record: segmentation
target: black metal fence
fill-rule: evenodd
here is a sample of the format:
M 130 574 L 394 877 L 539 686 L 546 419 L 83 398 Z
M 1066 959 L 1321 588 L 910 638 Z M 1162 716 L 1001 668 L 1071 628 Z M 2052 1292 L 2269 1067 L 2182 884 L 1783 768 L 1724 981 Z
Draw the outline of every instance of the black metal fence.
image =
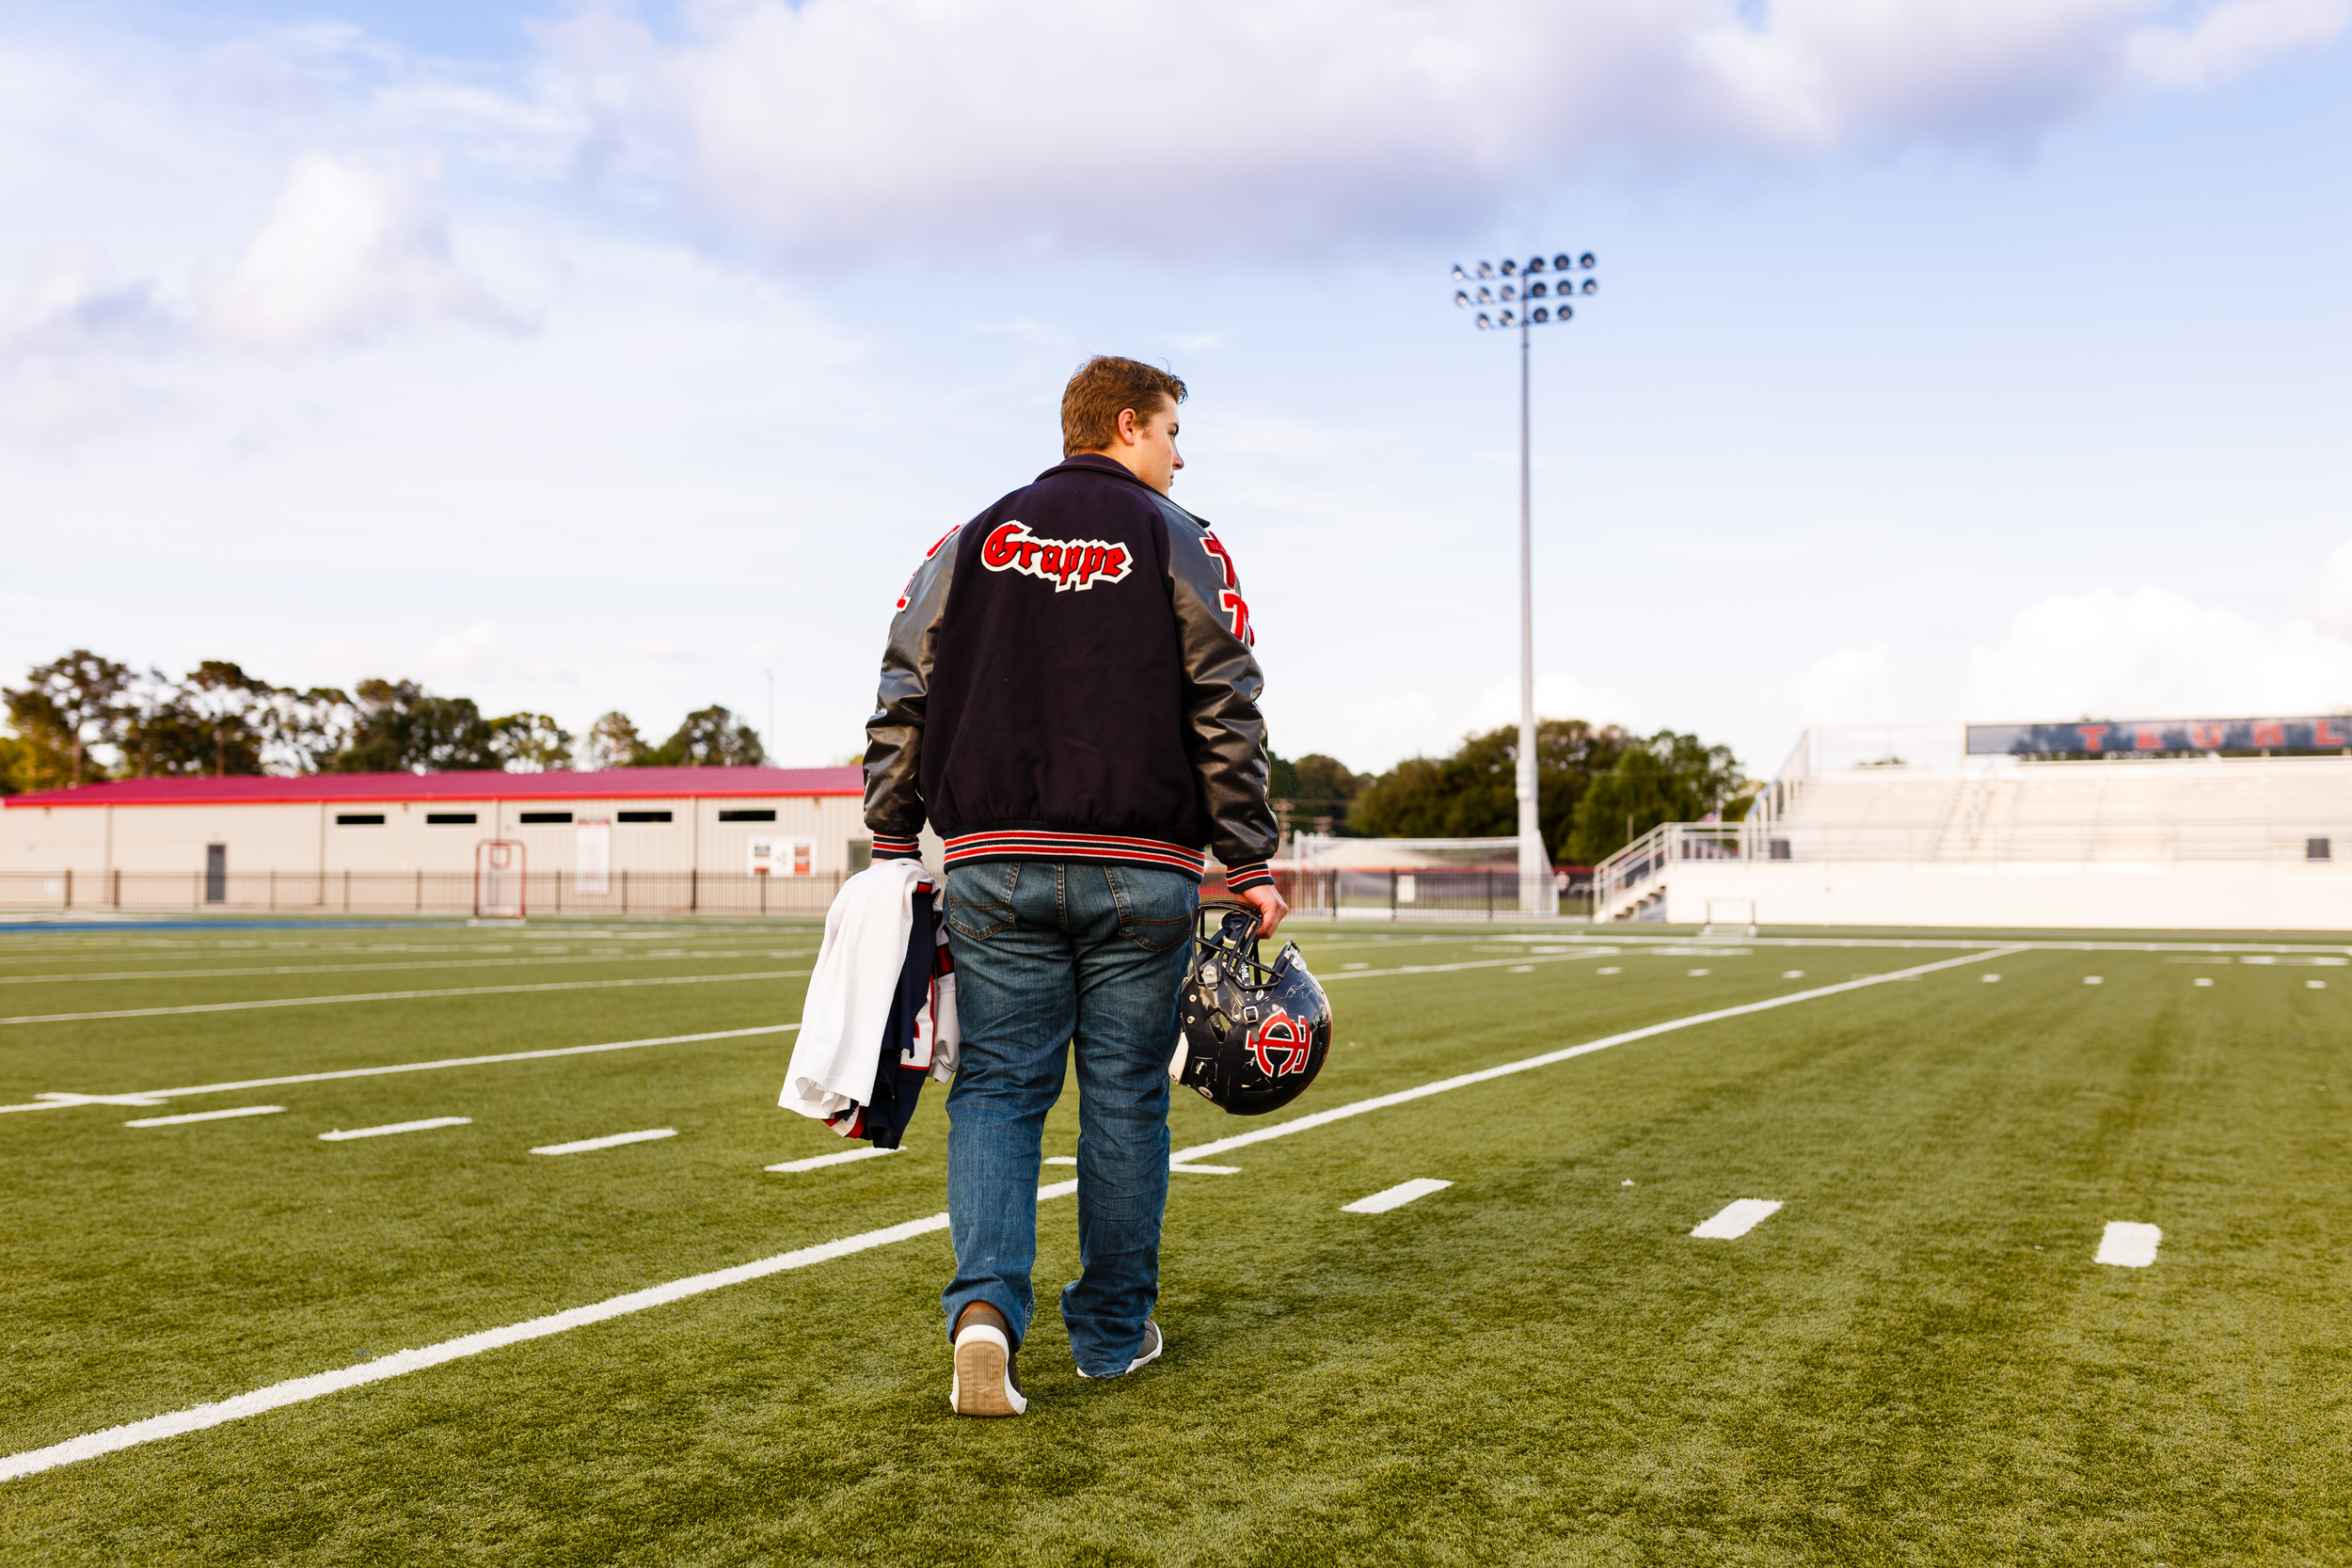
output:
M 169 911 L 472 914 L 477 880 L 470 870 L 384 872 L 237 872 L 198 867 L 184 872 L 0 873 L 0 909 L 45 911 Z M 530 872 L 526 880 L 525 912 L 532 915 L 617 916 L 634 914 L 823 915 L 848 874 L 837 872 L 790 878 L 718 872 L 620 870 L 595 883 L 563 871 Z M 1520 907 L 1518 874 L 1509 868 L 1401 871 L 1276 871 L 1277 886 L 1295 912 L 1309 917 L 1387 913 L 1400 919 L 1424 914 L 1515 919 Z M 1589 882 L 1560 894 L 1562 914 L 1589 914 Z M 1227 896 L 1220 879 L 1210 879 L 1202 896 Z
M 0 907 L 21 910 L 171 911 L 175 911 L 471 914 L 475 910 L 476 879 L 472 870 L 385 872 L 221 872 L 199 869 L 183 872 L 0 874 Z M 776 877 L 721 872 L 622 870 L 591 882 L 561 870 L 527 874 L 524 906 L 528 914 L 598 915 L 673 913 L 823 915 L 847 874 Z

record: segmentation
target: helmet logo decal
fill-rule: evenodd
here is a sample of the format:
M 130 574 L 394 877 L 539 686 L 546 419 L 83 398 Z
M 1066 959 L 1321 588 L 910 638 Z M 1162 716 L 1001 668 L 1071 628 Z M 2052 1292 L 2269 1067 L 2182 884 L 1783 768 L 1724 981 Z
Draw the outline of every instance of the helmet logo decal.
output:
M 1131 575 L 1132 563 L 1126 546 L 1100 540 L 1052 540 L 1040 538 L 1019 521 L 1009 521 L 993 529 L 982 543 L 981 561 L 986 569 L 1029 575 L 1053 583 L 1057 593 L 1074 589 L 1083 591 L 1102 583 L 1118 583 Z
M 1270 1078 L 1305 1071 L 1310 1055 L 1311 1036 L 1308 1026 L 1278 1007 L 1271 1010 L 1264 1023 L 1252 1032 L 1248 1042 L 1261 1071 Z

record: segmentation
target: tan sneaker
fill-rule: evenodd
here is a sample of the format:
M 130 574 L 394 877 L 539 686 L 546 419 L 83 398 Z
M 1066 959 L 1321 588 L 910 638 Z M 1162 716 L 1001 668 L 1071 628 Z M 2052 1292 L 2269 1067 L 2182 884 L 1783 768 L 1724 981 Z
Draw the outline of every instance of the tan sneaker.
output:
M 1147 1321 L 1142 1344 L 1136 1355 L 1125 1370 L 1112 1376 L 1122 1376 L 1135 1371 L 1159 1356 L 1164 1349 L 1164 1338 L 1155 1322 Z M 1086 1374 L 1081 1368 L 1078 1376 L 1091 1380 L 1091 1374 Z
M 1018 1382 L 1015 1352 L 1005 1318 L 992 1307 L 976 1303 L 966 1307 L 960 1318 L 954 1338 L 954 1369 L 950 1393 L 951 1408 L 959 1415 L 979 1417 L 1006 1417 L 1025 1414 L 1026 1402 Z

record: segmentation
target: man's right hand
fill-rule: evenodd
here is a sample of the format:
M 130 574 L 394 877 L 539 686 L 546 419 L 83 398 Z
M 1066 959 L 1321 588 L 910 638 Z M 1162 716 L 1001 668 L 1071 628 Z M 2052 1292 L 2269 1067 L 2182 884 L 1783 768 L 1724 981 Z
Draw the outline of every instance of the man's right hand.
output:
M 1292 911 L 1274 885 L 1268 884 L 1242 892 L 1236 896 L 1257 910 L 1260 919 L 1258 935 L 1262 938 L 1270 938 Z

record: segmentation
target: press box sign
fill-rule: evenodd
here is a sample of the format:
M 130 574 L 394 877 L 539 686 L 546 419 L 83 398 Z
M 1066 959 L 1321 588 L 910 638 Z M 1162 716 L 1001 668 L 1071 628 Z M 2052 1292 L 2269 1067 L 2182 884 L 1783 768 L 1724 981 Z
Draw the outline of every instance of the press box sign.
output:
M 2083 759 L 2209 753 L 2332 754 L 2352 751 L 2352 716 L 2217 720 L 2106 721 L 2016 725 L 1970 725 L 1965 732 L 1968 754 Z

